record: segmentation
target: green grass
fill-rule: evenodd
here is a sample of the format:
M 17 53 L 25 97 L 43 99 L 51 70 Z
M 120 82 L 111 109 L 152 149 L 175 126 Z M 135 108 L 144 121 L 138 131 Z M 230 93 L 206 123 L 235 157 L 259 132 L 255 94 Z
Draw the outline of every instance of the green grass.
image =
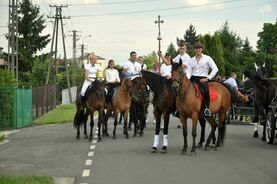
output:
M 3 184 L 54 184 L 53 178 L 52 178 L 48 176 L 0 176 L 0 183 Z
M 5 135 L 0 135 L 0 142 L 4 140 L 5 140 Z
M 33 122 L 35 125 L 48 124 L 58 124 L 70 122 L 73 122 L 74 116 L 76 111 L 76 107 L 75 104 L 70 104 L 68 105 L 61 105 L 54 109 L 48 113 L 37 119 Z

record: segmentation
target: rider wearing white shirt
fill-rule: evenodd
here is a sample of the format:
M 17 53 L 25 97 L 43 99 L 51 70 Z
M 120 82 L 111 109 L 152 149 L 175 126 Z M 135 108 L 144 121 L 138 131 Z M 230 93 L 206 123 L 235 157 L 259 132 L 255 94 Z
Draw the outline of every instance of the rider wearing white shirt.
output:
M 232 76 L 223 82 L 226 84 L 227 84 L 233 89 L 237 91 L 238 91 L 238 86 L 236 81 L 237 75 L 235 72 L 232 72 L 231 75 Z
M 218 71 L 218 69 L 215 63 L 211 57 L 202 53 L 204 46 L 200 43 L 199 42 L 194 45 L 195 57 L 192 58 L 189 66 L 190 68 L 189 75 L 191 75 L 190 80 L 195 82 L 199 84 L 199 85 L 204 91 L 203 95 L 204 97 L 205 106 L 204 115 L 207 116 L 211 116 L 211 113 L 209 108 L 210 104 L 210 100 L 209 89 L 208 80 L 210 80 L 215 77 L 215 76 Z M 210 68 L 212 70 L 210 74 L 209 73 Z
M 163 60 L 170 61 L 170 64 L 167 64 L 167 62 L 165 62 L 161 65 L 160 72 L 161 76 L 166 77 L 168 79 L 172 78 L 171 77 L 171 73 L 172 67 L 171 62 L 172 64 L 172 59 L 170 55 L 171 54 L 166 53 L 164 57 L 162 57 Z
M 85 65 L 84 67 L 85 69 L 85 80 L 82 87 L 81 92 L 82 101 L 84 102 L 86 100 L 84 99 L 85 93 L 89 85 L 95 80 L 97 72 L 100 71 L 101 67 L 97 64 L 96 65 L 97 59 L 97 57 L 93 52 L 90 56 L 89 54 L 89 59 L 90 63 Z
M 144 62 L 144 58 L 141 56 L 139 56 L 138 59 L 138 61 L 141 65 L 141 70 L 147 71 L 147 66 Z
M 127 77 L 131 77 L 139 74 L 141 70 L 141 64 L 137 62 L 137 56 L 136 52 L 132 51 L 130 54 L 130 59 L 126 62 L 125 63 L 123 66 L 123 71 L 122 71 L 125 75 Z

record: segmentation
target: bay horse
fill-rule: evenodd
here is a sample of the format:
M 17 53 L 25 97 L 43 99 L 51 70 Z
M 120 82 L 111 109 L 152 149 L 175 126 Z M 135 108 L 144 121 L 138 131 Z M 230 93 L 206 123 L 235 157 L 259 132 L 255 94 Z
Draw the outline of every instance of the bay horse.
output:
M 154 94 L 153 101 L 154 111 L 154 115 L 156 120 L 155 133 L 153 146 L 151 150 L 150 151 L 151 153 L 155 153 L 157 152 L 157 148 L 159 144 L 159 134 L 160 130 L 161 116 L 163 115 L 164 119 L 163 140 L 163 146 L 161 151 L 162 153 L 166 153 L 167 152 L 168 142 L 168 128 L 170 116 L 170 114 L 176 110 L 175 103 L 175 97 L 174 92 L 172 89 L 172 81 L 166 78 L 154 73 L 147 71 L 142 71 L 141 73 L 143 78 L 149 86 L 151 90 L 152 90 Z
M 250 78 L 253 82 L 254 86 L 254 96 L 255 94 L 254 102 L 257 114 L 257 115 L 261 117 L 261 123 L 263 126 L 263 130 L 262 141 L 266 141 L 265 133 L 266 129 L 265 123 L 266 121 L 266 116 L 269 111 L 269 107 L 268 107 L 272 100 L 275 96 L 275 90 L 277 87 L 277 80 L 275 79 L 262 78 L 261 75 L 256 72 L 249 71 L 245 71 L 244 73 L 246 77 Z M 257 122 L 255 122 L 254 131 L 254 137 L 258 137 L 258 133 Z M 259 119 L 258 117 L 257 120 Z
M 140 137 L 141 135 L 142 137 L 144 128 L 145 128 L 146 122 L 147 109 L 149 105 L 149 92 L 146 81 L 141 77 L 137 77 L 132 80 L 131 100 L 130 115 L 129 125 L 129 129 L 131 126 L 131 122 L 134 122 L 134 138 L 137 134 L 139 128 Z
M 74 119 L 74 125 L 77 129 L 77 137 L 75 138 L 79 139 L 80 133 L 80 127 L 83 123 L 84 125 L 84 130 L 85 138 L 87 138 L 86 122 L 88 118 L 89 114 L 91 118 L 90 126 L 90 130 L 89 141 L 91 141 L 93 136 L 93 133 L 92 133 L 94 125 L 94 112 L 98 111 L 98 140 L 101 141 L 101 126 L 103 122 L 104 118 L 104 114 L 105 94 L 105 81 L 104 81 L 96 79 L 95 80 L 87 90 L 85 94 L 86 102 L 84 105 L 81 101 L 80 103 L 80 98 L 77 98 L 76 102 L 77 110 Z
M 177 93 L 176 102 L 176 106 L 179 114 L 183 129 L 183 133 L 184 145 L 182 150 L 182 154 L 187 153 L 187 119 L 190 118 L 192 119 L 192 131 L 193 143 L 191 153 L 196 153 L 196 145 L 195 140 L 196 136 L 196 132 L 198 120 L 201 116 L 201 109 L 202 103 L 200 98 L 195 87 L 192 83 L 186 76 L 183 71 L 182 63 L 174 63 L 172 66 L 172 79 L 173 83 L 172 86 Z M 212 129 L 209 136 L 204 149 L 207 149 L 215 133 L 216 128 L 218 127 L 218 134 L 216 146 L 216 149 L 223 145 L 224 138 L 225 134 L 226 122 L 225 120 L 227 111 L 231 105 L 231 95 L 227 88 L 221 84 L 217 82 L 211 82 L 208 86 L 212 87 L 217 95 L 217 98 L 210 103 L 210 108 L 212 115 L 211 117 L 206 117 L 207 121 L 211 124 Z M 214 117 L 218 113 L 219 121 L 217 126 L 217 124 Z
M 120 83 L 120 84 L 117 88 L 115 94 L 115 96 L 112 101 L 112 105 L 108 108 L 105 117 L 105 119 L 103 127 L 103 131 L 107 136 L 108 134 L 108 129 L 107 124 L 108 118 L 112 116 L 112 114 L 114 118 L 114 122 L 113 137 L 115 140 L 116 136 L 116 129 L 118 121 L 118 114 L 122 112 L 124 113 L 124 129 L 123 133 L 125 134 L 126 138 L 129 138 L 127 127 L 127 122 L 129 111 L 131 104 L 130 88 L 132 87 L 132 81 L 128 79 L 123 78 Z

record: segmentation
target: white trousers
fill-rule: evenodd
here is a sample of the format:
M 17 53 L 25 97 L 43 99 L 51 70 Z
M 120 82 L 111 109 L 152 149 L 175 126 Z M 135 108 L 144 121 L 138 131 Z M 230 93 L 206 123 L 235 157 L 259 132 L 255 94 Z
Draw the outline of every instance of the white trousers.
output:
M 81 92 L 81 96 L 85 96 L 85 93 L 88 87 L 91 83 L 90 81 L 85 80 L 82 87 Z

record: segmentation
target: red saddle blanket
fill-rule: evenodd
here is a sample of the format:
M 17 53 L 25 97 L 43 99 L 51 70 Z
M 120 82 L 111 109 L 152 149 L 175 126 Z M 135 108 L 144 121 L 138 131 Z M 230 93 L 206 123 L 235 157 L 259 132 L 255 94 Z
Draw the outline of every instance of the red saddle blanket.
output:
M 218 95 L 215 89 L 209 84 L 209 89 L 210 101 L 213 101 L 217 99 L 218 97 Z M 203 100 L 203 96 L 201 92 L 200 91 L 200 90 L 198 86 L 198 84 L 194 83 L 194 86 L 202 102 Z

